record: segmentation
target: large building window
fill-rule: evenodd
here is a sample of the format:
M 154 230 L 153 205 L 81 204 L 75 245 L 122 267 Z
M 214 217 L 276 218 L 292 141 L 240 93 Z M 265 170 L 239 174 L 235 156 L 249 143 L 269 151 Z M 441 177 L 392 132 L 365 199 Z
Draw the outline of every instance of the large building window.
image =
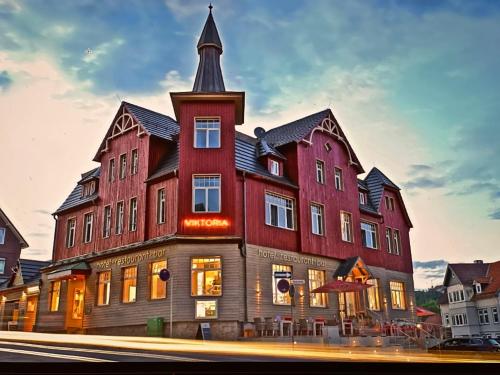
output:
M 273 304 L 282 305 L 290 305 L 291 299 L 288 292 L 284 293 L 280 292 L 277 285 L 280 279 L 274 277 L 275 272 L 292 272 L 292 267 L 287 265 L 283 265 L 273 264 L 272 267 L 272 274 L 271 276 L 272 280 L 273 300 Z M 291 282 L 291 278 L 287 278 L 288 281 Z
M 66 233 L 66 247 L 69 248 L 73 247 L 75 243 L 76 225 L 76 218 L 71 218 L 67 220 Z
M 381 310 L 380 301 L 379 279 L 368 279 L 366 284 L 373 285 L 367 289 L 368 302 L 368 306 L 369 310 L 379 311 Z
M 385 203 L 386 209 L 391 210 L 389 211 L 394 211 L 394 207 L 395 207 L 394 203 L 394 199 L 392 197 L 386 196 L 385 197 Z
M 217 318 L 217 300 L 196 300 L 195 303 L 196 319 L 213 319 Z
M 167 294 L 167 286 L 166 282 L 160 279 L 160 271 L 167 268 L 167 260 L 164 260 L 151 263 L 151 271 L 150 282 L 151 280 L 150 289 L 150 299 L 154 300 L 166 298 Z
M 124 221 L 124 201 L 119 201 L 121 202 L 117 202 L 116 213 L 116 219 L 115 234 L 119 234 L 123 233 Z
M 165 223 L 166 210 L 165 193 L 165 188 L 161 188 L 163 189 L 158 189 L 157 194 L 157 223 L 160 224 Z
M 220 212 L 220 176 L 193 176 L 193 212 Z
M 120 179 L 124 179 L 126 176 L 126 171 L 127 165 L 126 154 L 122 154 L 121 156 L 120 154 L 119 161 L 120 164 L 119 169 L 119 177 Z
M 294 205 L 292 199 L 270 193 L 266 193 L 265 197 L 266 213 L 265 220 L 267 225 L 275 226 L 280 228 L 293 229 L 294 227 Z
M 137 287 L 137 265 L 132 267 L 127 267 L 122 269 L 123 284 L 122 293 L 122 302 L 127 303 L 131 303 L 136 301 Z
M 111 232 L 111 225 L 112 221 L 111 212 L 111 205 L 110 207 L 109 205 L 104 207 L 103 220 L 103 237 L 106 238 L 110 236 Z
M 311 204 L 310 209 L 311 207 L 312 234 L 313 233 L 314 234 L 320 235 L 324 235 L 324 213 L 323 206 L 318 204 Z
M 395 281 L 390 281 L 391 300 L 392 308 L 393 309 L 402 310 L 406 309 L 406 303 L 404 283 L 403 282 Z
M 394 239 L 393 246 L 393 253 L 397 255 L 399 255 L 401 252 L 401 239 L 399 230 L 395 229 L 393 231 L 393 241 Z
M 343 177 L 342 169 L 336 167 L 335 169 L 334 167 L 334 172 L 335 186 L 336 190 L 340 191 L 344 190 Z
M 309 286 L 310 296 L 310 307 L 326 307 L 326 293 L 311 293 L 311 291 L 315 289 L 324 285 L 325 283 L 325 271 L 310 269 L 308 271 Z
M 109 305 L 110 301 L 111 274 L 111 271 L 106 271 L 98 273 L 98 277 L 97 300 L 97 305 L 101 306 L 105 305 Z
M 377 226 L 374 224 L 365 222 L 361 222 L 361 228 L 362 242 L 363 246 L 374 249 L 378 249 L 377 240 Z
M 195 148 L 220 148 L 220 119 L 195 119 Z
M 192 264 L 191 279 L 191 296 L 218 296 L 222 295 L 222 278 L 221 257 L 217 256 L 216 257 L 204 258 L 193 258 L 191 264 Z
M 459 313 L 461 314 L 456 314 L 452 315 L 452 324 L 455 326 L 460 326 L 467 325 L 468 323 L 467 319 L 467 315 L 463 313 Z
M 2 227 L 0 227 L 0 244 L 4 244 L 5 242 L 5 240 L 6 228 Z
M 58 311 L 59 307 L 61 281 L 52 281 L 50 286 L 49 297 L 49 311 L 53 312 Z
M 318 183 L 324 184 L 325 182 L 325 167 L 324 162 L 320 160 L 316 160 L 316 179 Z
M 0 274 L 4 274 L 5 272 L 6 259 L 4 258 L 0 258 Z
M 489 318 L 488 309 L 486 308 L 481 308 L 483 309 L 478 309 L 479 324 L 488 324 L 490 323 Z
M 115 177 L 115 160 L 116 159 L 112 158 L 109 160 L 108 173 L 108 181 L 110 182 L 114 181 Z
M 341 224 L 342 240 L 347 242 L 351 242 L 353 241 L 352 232 L 352 215 L 349 213 L 345 212 L 341 212 Z
M 84 215 L 84 230 L 83 237 L 84 243 L 88 243 L 92 241 L 92 237 L 93 217 L 93 213 L 88 213 Z
M 130 172 L 132 176 L 138 172 L 138 151 L 137 149 L 133 149 L 131 153 L 131 170 Z
M 493 324 L 494 323 L 499 323 L 499 316 L 498 309 L 497 307 L 493 307 L 491 308 Z
M 130 208 L 129 217 L 129 231 L 136 231 L 137 227 L 137 198 L 131 198 L 130 201 L 130 205 L 129 210 Z
M 454 290 L 456 291 L 449 292 L 448 295 L 450 303 L 462 302 L 465 301 L 465 297 L 464 292 L 463 290 Z

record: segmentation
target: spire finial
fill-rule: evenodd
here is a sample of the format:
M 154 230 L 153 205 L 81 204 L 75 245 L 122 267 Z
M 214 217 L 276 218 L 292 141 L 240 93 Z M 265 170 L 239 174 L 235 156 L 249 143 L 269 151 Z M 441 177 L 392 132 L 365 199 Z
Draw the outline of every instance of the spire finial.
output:
M 209 7 L 209 11 L 211 14 L 213 7 L 211 2 L 210 2 L 209 6 L 208 9 Z

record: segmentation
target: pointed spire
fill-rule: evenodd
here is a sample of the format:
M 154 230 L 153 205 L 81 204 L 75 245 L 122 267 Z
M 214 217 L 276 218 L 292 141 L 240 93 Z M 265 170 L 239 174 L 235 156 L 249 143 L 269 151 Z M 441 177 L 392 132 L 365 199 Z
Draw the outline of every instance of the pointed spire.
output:
M 193 92 L 224 92 L 225 90 L 222 73 L 220 65 L 220 56 L 223 52 L 222 45 L 212 14 L 212 5 L 210 2 L 209 9 L 209 14 L 197 45 L 198 52 L 200 56 L 200 60 L 193 88 Z

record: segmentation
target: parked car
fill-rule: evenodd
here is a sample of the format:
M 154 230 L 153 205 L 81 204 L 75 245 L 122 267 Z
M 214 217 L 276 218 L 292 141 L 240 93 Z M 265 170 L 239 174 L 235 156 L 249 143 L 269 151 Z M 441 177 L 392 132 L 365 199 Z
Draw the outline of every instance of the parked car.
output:
M 496 352 L 500 352 L 500 345 L 497 341 L 493 339 L 477 338 L 451 338 L 453 339 L 448 339 L 428 349 L 430 351 L 477 351 Z

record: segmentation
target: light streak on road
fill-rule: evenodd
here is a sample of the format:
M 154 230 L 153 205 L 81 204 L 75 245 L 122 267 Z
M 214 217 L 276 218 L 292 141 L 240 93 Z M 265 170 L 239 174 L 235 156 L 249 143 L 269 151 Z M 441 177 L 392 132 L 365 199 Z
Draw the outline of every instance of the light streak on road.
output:
M 59 359 L 63 362 L 70 360 L 80 361 L 87 362 L 117 362 L 111 360 L 89 357 L 70 355 L 59 354 L 42 352 L 32 351 L 19 349 L 1 348 L 0 346 L 0 352 L 4 352 L 25 355 L 37 356 L 49 358 L 54 358 Z

